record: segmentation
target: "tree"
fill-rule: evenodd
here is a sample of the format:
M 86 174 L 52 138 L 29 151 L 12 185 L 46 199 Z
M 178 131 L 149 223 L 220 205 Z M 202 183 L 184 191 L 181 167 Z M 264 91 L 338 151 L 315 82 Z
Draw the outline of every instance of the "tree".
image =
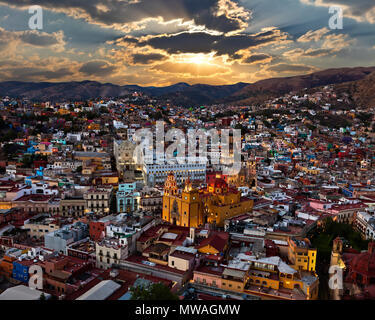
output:
M 100 113 L 109 113 L 108 110 L 108 108 L 103 106 L 101 106 L 99 110 Z
M 113 213 L 117 213 L 117 201 L 115 196 L 112 196 L 110 203 L 110 211 L 111 215 Z
M 132 287 L 130 291 L 131 291 L 131 296 L 132 294 L 131 300 L 178 300 L 178 296 L 171 292 L 169 288 L 163 284 L 161 283 L 154 283 L 148 286 L 142 286 Z
M 32 165 L 34 160 L 34 155 L 26 154 L 25 154 L 22 159 L 21 161 L 22 163 L 22 167 L 25 168 L 31 168 Z

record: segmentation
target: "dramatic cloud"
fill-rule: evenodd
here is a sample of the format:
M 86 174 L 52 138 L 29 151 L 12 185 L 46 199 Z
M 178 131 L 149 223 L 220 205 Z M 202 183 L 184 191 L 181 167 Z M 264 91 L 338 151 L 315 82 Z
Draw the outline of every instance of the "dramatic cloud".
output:
M 349 47 L 355 43 L 355 39 L 349 39 L 349 36 L 346 34 L 332 34 L 326 36 L 324 42 L 322 46 L 322 48 L 329 49 L 331 49 L 337 52 L 345 48 Z
M 89 76 L 106 76 L 114 72 L 116 68 L 115 66 L 111 65 L 105 61 L 102 61 L 99 60 L 95 61 L 91 61 L 84 64 L 82 66 L 79 70 L 79 72 Z
M 286 58 L 290 60 L 297 60 L 300 58 L 314 58 L 328 56 L 333 56 L 344 49 L 355 43 L 355 39 L 350 39 L 347 34 L 329 34 L 330 30 L 326 28 L 322 28 L 314 31 L 311 30 L 304 34 L 304 35 L 297 39 L 297 42 L 308 43 L 317 47 L 313 48 L 313 47 L 307 49 L 299 48 L 295 48 L 291 50 L 284 52 L 283 55 Z
M 251 82 L 266 78 L 306 73 L 325 68 L 364 65 L 373 65 L 375 23 L 374 14 L 375 0 L 289 0 L 291 6 L 272 0 L 68 0 L 0 0 L 0 80 L 49 81 L 74 81 L 93 80 L 118 84 L 167 85 L 182 81 L 192 83 L 226 84 L 240 82 Z M 344 11 L 344 21 L 344 30 L 332 30 L 328 29 L 328 5 L 343 5 Z M 44 15 L 43 30 L 29 30 L 27 23 L 30 16 L 27 9 L 32 5 L 42 5 Z
M 268 63 L 272 61 L 272 57 L 270 55 L 261 53 L 259 54 L 254 54 L 245 58 L 241 60 L 241 63 L 248 64 L 249 64 Z
M 240 50 L 259 47 L 270 44 L 280 42 L 286 39 L 287 35 L 276 29 L 271 29 L 255 34 L 240 34 L 227 36 L 223 35 L 216 35 L 204 32 L 186 32 L 170 35 L 164 35 L 141 38 L 139 40 L 128 36 L 121 39 L 117 40 L 117 44 L 122 45 L 134 44 L 140 47 L 149 46 L 155 49 L 163 50 L 169 54 L 190 53 L 207 53 L 214 52 L 218 55 L 227 55 L 231 56 Z
M 0 2 L 11 6 L 24 7 L 32 5 L 39 5 L 50 10 L 61 11 L 71 16 L 78 18 L 83 18 L 92 23 L 121 28 L 136 29 L 138 23 L 142 23 L 146 20 L 159 18 L 165 22 L 177 19 L 184 21 L 193 21 L 196 26 L 204 26 L 206 29 L 215 30 L 226 33 L 242 30 L 247 27 L 250 16 L 250 11 L 240 6 L 232 0 L 142 0 L 134 1 L 112 0 L 89 0 L 85 1 L 67 0 L 0 0 Z
M 73 76 L 74 72 L 69 68 L 63 67 L 51 68 L 40 66 L 32 66 L 26 63 L 24 66 L 20 66 L 19 63 L 16 65 L 10 62 L 6 66 L 0 67 L 0 73 L 2 77 L 2 80 L 29 81 L 39 81 L 62 80 L 66 80 L 68 76 Z
M 65 44 L 64 37 L 64 33 L 61 31 L 49 34 L 49 33 L 42 32 L 29 30 L 23 31 L 8 31 L 0 27 L 0 48 L 13 48 L 13 51 L 19 44 L 26 45 L 35 47 L 46 48 L 50 48 L 56 51 L 63 51 Z
M 267 68 L 268 71 L 271 71 L 279 73 L 286 73 L 291 74 L 304 73 L 316 71 L 316 68 L 312 66 L 303 65 L 297 64 L 288 64 L 283 63 L 279 64 L 273 65 Z
M 283 53 L 283 56 L 291 60 L 296 60 L 302 57 L 307 58 L 313 58 L 326 56 L 335 53 L 335 50 L 331 49 L 319 49 L 321 48 L 316 49 L 310 48 L 306 50 L 304 50 L 300 48 L 297 48 Z
M 155 62 L 165 60 L 167 57 L 165 55 L 157 53 L 134 53 L 133 55 L 132 53 L 131 59 L 133 64 L 139 64 L 143 65 L 148 64 Z
M 313 30 L 308 31 L 308 32 L 297 39 L 298 42 L 310 42 L 314 41 L 316 42 L 322 39 L 322 37 L 328 33 L 330 33 L 329 32 L 328 28 L 324 27 L 324 28 L 313 31 Z

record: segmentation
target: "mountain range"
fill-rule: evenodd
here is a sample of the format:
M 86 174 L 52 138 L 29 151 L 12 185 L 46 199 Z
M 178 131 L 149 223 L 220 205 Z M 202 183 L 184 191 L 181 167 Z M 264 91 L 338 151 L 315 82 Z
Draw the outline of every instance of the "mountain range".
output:
M 254 83 L 239 83 L 231 85 L 223 85 L 217 86 L 202 84 L 190 85 L 186 83 L 179 83 L 164 87 L 143 87 L 135 85 L 129 85 L 121 86 L 109 83 L 101 83 L 93 81 L 51 83 L 47 82 L 22 82 L 14 81 L 0 82 L 0 96 L 7 96 L 19 98 L 26 98 L 36 101 L 53 101 L 94 99 L 100 97 L 114 98 L 124 96 L 136 92 L 142 92 L 160 101 L 169 102 L 177 105 L 186 106 L 223 103 L 240 104 L 251 104 L 256 103 L 291 92 L 297 92 L 303 89 L 309 89 L 327 85 L 335 85 L 341 90 L 348 90 L 356 102 L 363 104 L 370 100 L 375 102 L 375 67 L 357 67 L 355 68 L 345 68 L 329 69 L 309 74 L 290 77 L 265 79 Z

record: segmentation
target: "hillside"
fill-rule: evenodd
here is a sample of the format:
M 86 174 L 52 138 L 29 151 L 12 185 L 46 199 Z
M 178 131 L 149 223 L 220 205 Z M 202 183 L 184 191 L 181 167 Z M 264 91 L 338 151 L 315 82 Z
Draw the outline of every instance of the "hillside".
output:
M 308 89 L 333 84 L 339 84 L 347 82 L 351 82 L 363 79 L 370 74 L 375 71 L 375 67 L 360 67 L 356 68 L 351 68 L 329 69 L 310 74 L 283 78 L 273 78 L 259 81 L 253 84 L 250 84 L 226 99 L 226 102 L 234 102 L 244 104 L 248 104 L 260 102 L 270 98 L 294 91 L 298 91 L 306 88 Z
M 222 103 L 241 104 L 254 104 L 286 93 L 328 85 L 342 85 L 340 90 L 349 90 L 354 99 L 361 105 L 369 99 L 375 100 L 374 80 L 375 75 L 370 73 L 375 72 L 375 67 L 358 67 L 356 68 L 348 68 L 330 69 L 310 74 L 291 77 L 266 79 L 252 84 L 244 83 L 217 86 L 201 84 L 191 85 L 184 83 L 179 83 L 164 87 L 142 87 L 135 85 L 120 86 L 109 83 L 102 84 L 94 81 L 51 83 L 46 82 L 34 83 L 9 81 L 0 83 L 0 96 L 27 98 L 36 101 L 42 101 L 83 100 L 101 97 L 114 98 L 123 96 L 136 91 L 140 91 L 159 100 L 159 102 L 168 102 L 178 105 L 187 106 Z
M 348 92 L 355 104 L 361 107 L 375 107 L 375 71 L 364 78 L 360 80 L 341 84 L 336 86 L 335 90 L 338 92 L 344 92 L 342 91 Z

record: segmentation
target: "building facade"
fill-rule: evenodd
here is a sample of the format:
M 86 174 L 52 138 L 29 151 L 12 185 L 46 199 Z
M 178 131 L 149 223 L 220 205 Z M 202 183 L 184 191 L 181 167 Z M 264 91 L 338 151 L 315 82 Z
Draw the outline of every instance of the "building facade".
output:
M 118 191 L 116 194 L 117 206 L 117 212 L 127 212 L 129 213 L 135 211 L 139 208 L 140 202 L 140 192 L 136 191 L 136 182 L 131 182 L 133 183 L 127 183 L 119 184 Z
M 247 198 L 243 198 L 238 190 L 233 188 L 229 188 L 228 184 L 222 179 L 215 179 L 212 183 L 208 184 L 207 188 L 201 189 L 193 188 L 189 178 L 187 179 L 183 191 L 177 187 L 177 182 L 173 174 L 169 174 L 165 183 L 163 202 L 162 219 L 178 226 L 191 227 L 197 227 L 207 223 L 215 224 L 223 227 L 225 219 L 241 214 L 251 212 L 253 205 L 253 201 Z
M 99 187 L 94 187 L 90 189 L 84 194 L 84 198 L 87 202 L 87 212 L 93 212 L 97 214 L 105 215 L 109 214 L 112 197 L 112 193 L 113 187 L 111 186 L 103 186 Z

